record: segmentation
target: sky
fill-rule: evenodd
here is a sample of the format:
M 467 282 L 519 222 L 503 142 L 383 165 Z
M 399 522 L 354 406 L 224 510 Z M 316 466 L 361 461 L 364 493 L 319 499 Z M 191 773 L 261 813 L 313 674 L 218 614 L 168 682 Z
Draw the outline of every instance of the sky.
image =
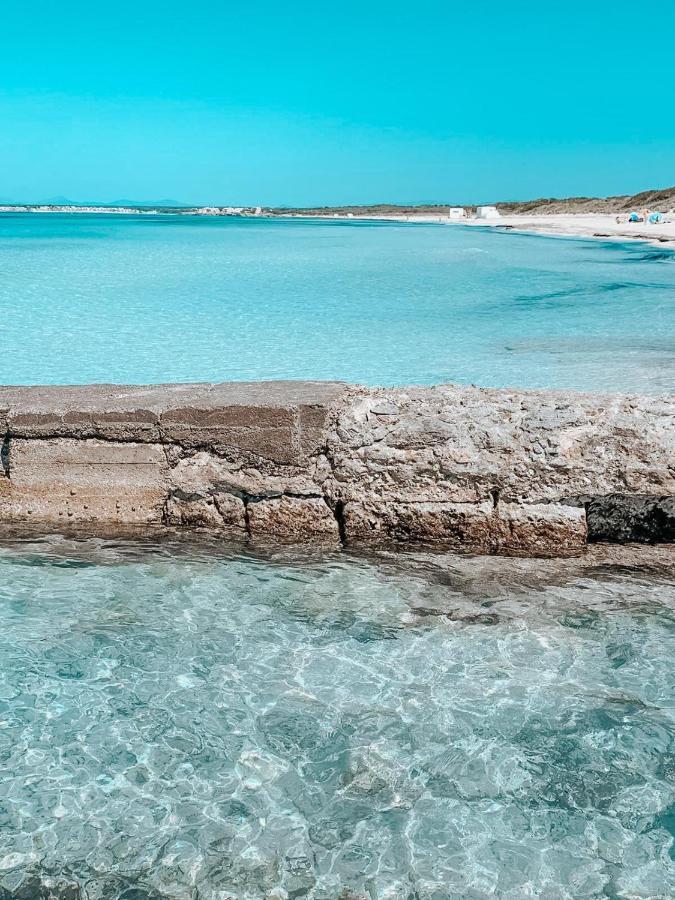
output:
M 344 0 L 340 2 L 192 0 L 100 0 L 9 0 L 3 5 L 0 29 L 0 201 L 42 201 L 60 197 L 82 202 L 173 200 L 189 204 L 294 205 L 369 203 L 465 203 L 538 197 L 627 193 L 675 184 L 675 103 L 672 96 L 673 58 L 668 44 L 675 29 L 675 1 L 657 0 L 647 4 L 623 0 L 416 0 Z

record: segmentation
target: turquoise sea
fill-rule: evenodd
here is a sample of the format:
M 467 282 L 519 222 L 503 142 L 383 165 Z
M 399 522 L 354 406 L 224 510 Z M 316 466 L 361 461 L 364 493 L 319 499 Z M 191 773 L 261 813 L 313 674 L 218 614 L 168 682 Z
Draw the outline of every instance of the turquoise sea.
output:
M 0 348 L 3 383 L 147 382 L 279 378 L 337 379 L 383 385 L 456 381 L 496 386 L 562 387 L 658 393 L 675 390 L 675 254 L 652 246 L 497 233 L 454 226 L 347 221 L 269 220 L 145 216 L 4 214 L 0 216 Z
M 667 554 L 618 564 L 610 560 L 551 562 L 423 555 L 278 552 L 261 556 L 216 543 L 76 541 L 53 537 L 0 547 L 0 898 L 23 900 L 446 900 L 578 900 L 582 898 L 666 900 L 675 896 L 675 684 L 675 563 Z
M 667 900 L 675 896 L 675 560 L 667 548 L 616 553 L 598 548 L 580 561 L 514 560 L 446 554 L 262 550 L 206 538 L 80 539 L 60 535 L 3 536 L 0 545 L 0 900 L 578 900 Z M 205 379 L 334 378 L 378 384 L 443 381 L 659 392 L 675 390 L 675 256 L 655 247 L 523 236 L 437 225 L 97 216 L 0 216 L 0 348 L 4 383 L 150 382 Z

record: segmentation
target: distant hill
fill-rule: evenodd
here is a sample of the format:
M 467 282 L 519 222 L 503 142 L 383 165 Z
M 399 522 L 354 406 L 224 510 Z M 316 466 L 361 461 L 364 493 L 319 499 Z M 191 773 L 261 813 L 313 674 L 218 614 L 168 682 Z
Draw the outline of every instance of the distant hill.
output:
M 526 201 L 498 201 L 493 204 L 504 214 L 604 213 L 612 214 L 647 208 L 656 211 L 667 212 L 675 209 L 675 187 L 649 191 L 631 195 L 621 195 L 604 198 L 577 197 L 571 198 L 542 198 Z M 396 204 L 376 204 L 357 206 L 298 208 L 277 208 L 269 210 L 272 214 L 298 214 L 322 216 L 329 216 L 334 214 L 349 215 L 385 216 L 390 215 L 445 215 L 449 206 L 462 206 L 469 211 L 475 211 L 475 204 L 457 202 L 450 204 L 402 205 Z
M 601 213 L 612 214 L 647 208 L 654 211 L 667 212 L 675 209 L 675 187 L 665 189 L 648 191 L 632 195 L 620 195 L 604 198 L 575 197 L 562 199 L 554 198 L 543 198 L 522 202 L 503 202 L 494 204 L 504 213 L 527 214 L 584 213 Z
M 646 191 L 636 194 L 605 197 L 541 198 L 523 201 L 497 201 L 493 203 L 503 214 L 533 214 L 588 213 L 616 214 L 645 209 L 663 212 L 675 211 L 675 187 Z M 349 215 L 377 217 L 398 216 L 446 216 L 449 206 L 462 206 L 469 212 L 476 211 L 475 203 L 457 203 L 408 205 L 402 204 L 375 204 L 310 207 L 266 207 L 262 209 L 266 215 L 305 215 L 329 217 L 335 215 L 345 216 Z M 0 205 L 13 205 L 26 207 L 49 206 L 81 208 L 85 207 L 137 210 L 186 213 L 202 209 L 171 199 L 163 199 L 155 201 L 141 201 L 122 199 L 107 203 L 93 202 L 77 202 L 61 197 L 54 197 L 42 201 L 29 203 L 0 199 Z M 247 214 L 254 213 L 251 206 Z M 213 208 L 206 207 L 205 212 Z

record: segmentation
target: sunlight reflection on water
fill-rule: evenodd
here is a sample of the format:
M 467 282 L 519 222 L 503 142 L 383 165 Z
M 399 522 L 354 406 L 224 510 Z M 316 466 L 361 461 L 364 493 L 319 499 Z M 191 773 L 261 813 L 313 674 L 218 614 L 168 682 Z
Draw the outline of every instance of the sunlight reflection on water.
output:
M 47 883 L 62 898 L 196 898 L 306 896 L 312 898 L 667 897 L 675 891 L 673 858 L 675 581 L 672 556 L 664 552 L 641 565 L 620 565 L 602 558 L 548 563 L 438 555 L 261 554 L 174 542 L 72 541 L 52 537 L 4 545 L 0 557 L 0 894 L 27 898 Z

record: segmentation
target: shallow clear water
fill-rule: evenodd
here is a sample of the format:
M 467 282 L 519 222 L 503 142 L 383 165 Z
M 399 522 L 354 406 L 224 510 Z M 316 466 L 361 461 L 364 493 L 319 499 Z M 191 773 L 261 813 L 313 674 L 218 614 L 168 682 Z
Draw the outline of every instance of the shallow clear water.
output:
M 642 553 L 643 567 L 598 560 L 550 562 L 441 556 L 252 555 L 205 546 L 91 541 L 80 543 L 55 538 L 4 545 L 0 550 L 0 896 L 36 897 L 40 883 L 72 900 L 76 884 L 88 899 L 278 897 L 341 898 L 488 898 L 672 897 L 675 892 L 675 686 L 671 667 L 675 648 L 674 560 Z
M 4 383 L 144 382 L 284 378 L 339 379 L 380 385 L 453 381 L 498 386 L 562 387 L 659 393 L 675 391 L 675 254 L 649 246 L 544 238 L 436 225 L 160 217 L 0 214 L 0 351 Z

